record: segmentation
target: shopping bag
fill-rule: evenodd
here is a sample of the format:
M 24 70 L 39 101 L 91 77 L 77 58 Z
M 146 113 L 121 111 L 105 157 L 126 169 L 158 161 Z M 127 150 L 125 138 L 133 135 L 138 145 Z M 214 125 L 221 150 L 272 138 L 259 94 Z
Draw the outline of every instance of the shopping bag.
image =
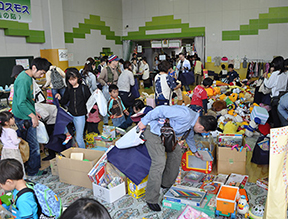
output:
M 38 143 L 40 143 L 47 144 L 49 140 L 49 137 L 45 126 L 43 122 L 39 121 L 39 125 L 37 127 L 37 131 L 36 129 L 37 135 L 37 139 Z
M 138 82 L 137 78 L 135 78 L 135 82 L 134 86 L 131 86 L 130 91 L 132 95 L 136 98 L 139 98 L 140 96 Z
M 268 219 L 283 218 L 287 218 L 288 182 L 287 176 L 288 174 L 288 143 L 287 145 L 288 137 L 288 126 L 285 127 L 272 129 L 270 131 L 271 140 L 270 151 L 269 175 L 268 192 L 266 202 L 264 218 Z
M 110 97 L 109 90 L 109 86 L 108 85 L 104 85 L 102 88 L 102 92 L 106 100 L 108 101 Z
M 259 165 L 269 164 L 269 150 L 263 150 L 261 146 L 261 142 L 265 143 L 263 141 L 266 137 L 270 142 L 270 138 L 269 138 L 265 136 L 260 136 L 257 141 L 253 150 L 253 154 L 251 159 L 251 163 L 252 162 Z
M 137 146 L 144 143 L 145 142 L 142 137 L 141 139 L 142 131 L 139 131 L 137 134 L 137 130 L 138 126 L 135 126 L 128 132 L 118 140 L 115 143 L 116 147 L 120 149 L 128 148 Z
M 136 147 L 129 148 L 123 149 L 118 149 L 117 147 L 113 147 L 107 154 L 108 161 L 111 163 L 129 178 L 133 182 L 137 185 L 139 185 L 144 178 L 148 175 L 150 169 L 151 163 L 151 159 L 145 144 L 143 144 Z
M 65 134 L 61 134 L 59 135 L 51 135 L 49 140 L 48 144 L 45 145 L 45 147 L 59 153 L 71 147 L 72 145 L 72 140 L 71 140 L 65 145 L 62 144 L 65 139 L 66 139 L 66 135 Z
M 183 71 L 179 78 L 182 84 L 182 85 L 186 86 L 184 85 L 189 85 L 194 83 L 195 81 L 194 73 L 195 72 L 191 71 L 186 70 L 188 71 Z
M 95 103 L 97 103 L 99 111 L 99 112 L 102 116 L 106 116 L 107 112 L 107 101 L 104 96 L 101 90 L 97 89 L 91 94 L 91 95 L 86 103 L 87 113 L 88 111 L 87 116 L 93 107 Z
M 53 99 L 52 90 L 50 89 L 48 89 L 46 90 L 47 94 L 46 102 L 49 103 L 53 103 Z
M 28 161 L 29 159 L 30 154 L 29 150 L 29 146 L 28 142 L 27 142 L 24 140 L 22 138 L 19 144 L 19 148 L 23 162 L 24 163 Z
M 57 98 L 55 98 L 55 105 L 56 105 L 58 109 L 57 114 L 56 121 L 55 123 L 53 135 L 59 135 L 64 134 L 65 130 L 65 128 L 69 123 L 73 121 L 73 117 L 69 114 L 63 109 L 59 106 L 59 103 Z

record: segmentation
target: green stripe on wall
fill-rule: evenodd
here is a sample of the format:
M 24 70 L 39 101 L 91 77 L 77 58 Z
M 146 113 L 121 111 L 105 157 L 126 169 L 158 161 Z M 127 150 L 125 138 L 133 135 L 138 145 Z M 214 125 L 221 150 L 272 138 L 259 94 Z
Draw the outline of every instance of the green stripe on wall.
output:
M 269 12 L 267 13 L 259 14 L 259 19 L 250 19 L 248 25 L 240 25 L 240 29 L 238 32 L 237 30 L 231 31 L 222 31 L 222 39 L 223 41 L 236 40 L 240 40 L 240 36 L 243 35 L 258 35 L 260 29 L 268 29 L 268 24 L 283 23 L 288 23 L 288 7 L 272 7 L 274 8 L 269 8 Z
M 30 31 L 28 23 L 21 23 L 17 21 L 1 20 L 0 21 L 0 28 L 3 29 L 4 29 L 4 34 L 7 36 L 21 36 L 26 37 L 26 42 L 29 43 L 45 43 L 45 31 L 31 30 Z

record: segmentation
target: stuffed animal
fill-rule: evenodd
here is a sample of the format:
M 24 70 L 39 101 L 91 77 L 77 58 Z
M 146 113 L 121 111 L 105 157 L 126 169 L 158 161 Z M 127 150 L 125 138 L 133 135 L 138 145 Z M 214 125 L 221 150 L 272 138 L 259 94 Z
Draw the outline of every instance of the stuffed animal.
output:
M 238 131 L 237 131 L 239 126 L 242 124 L 238 123 L 237 123 L 230 121 L 225 124 L 227 125 L 224 125 L 223 133 L 226 134 L 244 134 L 245 132 L 244 130 Z
M 247 202 L 245 195 L 242 195 L 238 202 L 237 209 L 237 213 L 243 215 L 244 215 L 245 218 L 248 218 L 249 216 L 249 204 Z
M 223 109 L 227 109 L 227 105 L 225 101 L 223 100 L 216 100 L 212 105 L 212 110 L 217 112 L 223 110 Z
M 250 121 L 248 126 L 244 126 L 245 130 L 246 129 L 245 134 L 247 137 L 251 137 L 255 134 L 253 133 L 257 130 L 259 123 L 260 125 L 261 120 L 257 117 L 255 119 Z

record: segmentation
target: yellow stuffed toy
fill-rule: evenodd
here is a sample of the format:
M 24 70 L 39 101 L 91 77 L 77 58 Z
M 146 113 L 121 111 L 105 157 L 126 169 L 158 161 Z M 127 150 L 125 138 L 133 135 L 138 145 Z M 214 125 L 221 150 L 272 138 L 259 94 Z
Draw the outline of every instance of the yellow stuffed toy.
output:
M 230 121 L 229 121 L 225 124 L 227 125 L 224 125 L 223 133 L 226 134 L 244 134 L 245 132 L 245 130 L 237 131 L 238 127 L 242 124 L 241 123 L 237 123 Z

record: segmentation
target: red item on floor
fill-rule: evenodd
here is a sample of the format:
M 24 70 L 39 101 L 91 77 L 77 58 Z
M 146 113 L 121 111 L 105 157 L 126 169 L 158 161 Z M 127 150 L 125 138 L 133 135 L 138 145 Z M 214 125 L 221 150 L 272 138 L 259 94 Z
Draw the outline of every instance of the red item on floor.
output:
M 258 129 L 259 130 L 261 134 L 266 135 L 270 133 L 271 126 L 267 123 L 266 123 L 263 125 L 259 124 Z

